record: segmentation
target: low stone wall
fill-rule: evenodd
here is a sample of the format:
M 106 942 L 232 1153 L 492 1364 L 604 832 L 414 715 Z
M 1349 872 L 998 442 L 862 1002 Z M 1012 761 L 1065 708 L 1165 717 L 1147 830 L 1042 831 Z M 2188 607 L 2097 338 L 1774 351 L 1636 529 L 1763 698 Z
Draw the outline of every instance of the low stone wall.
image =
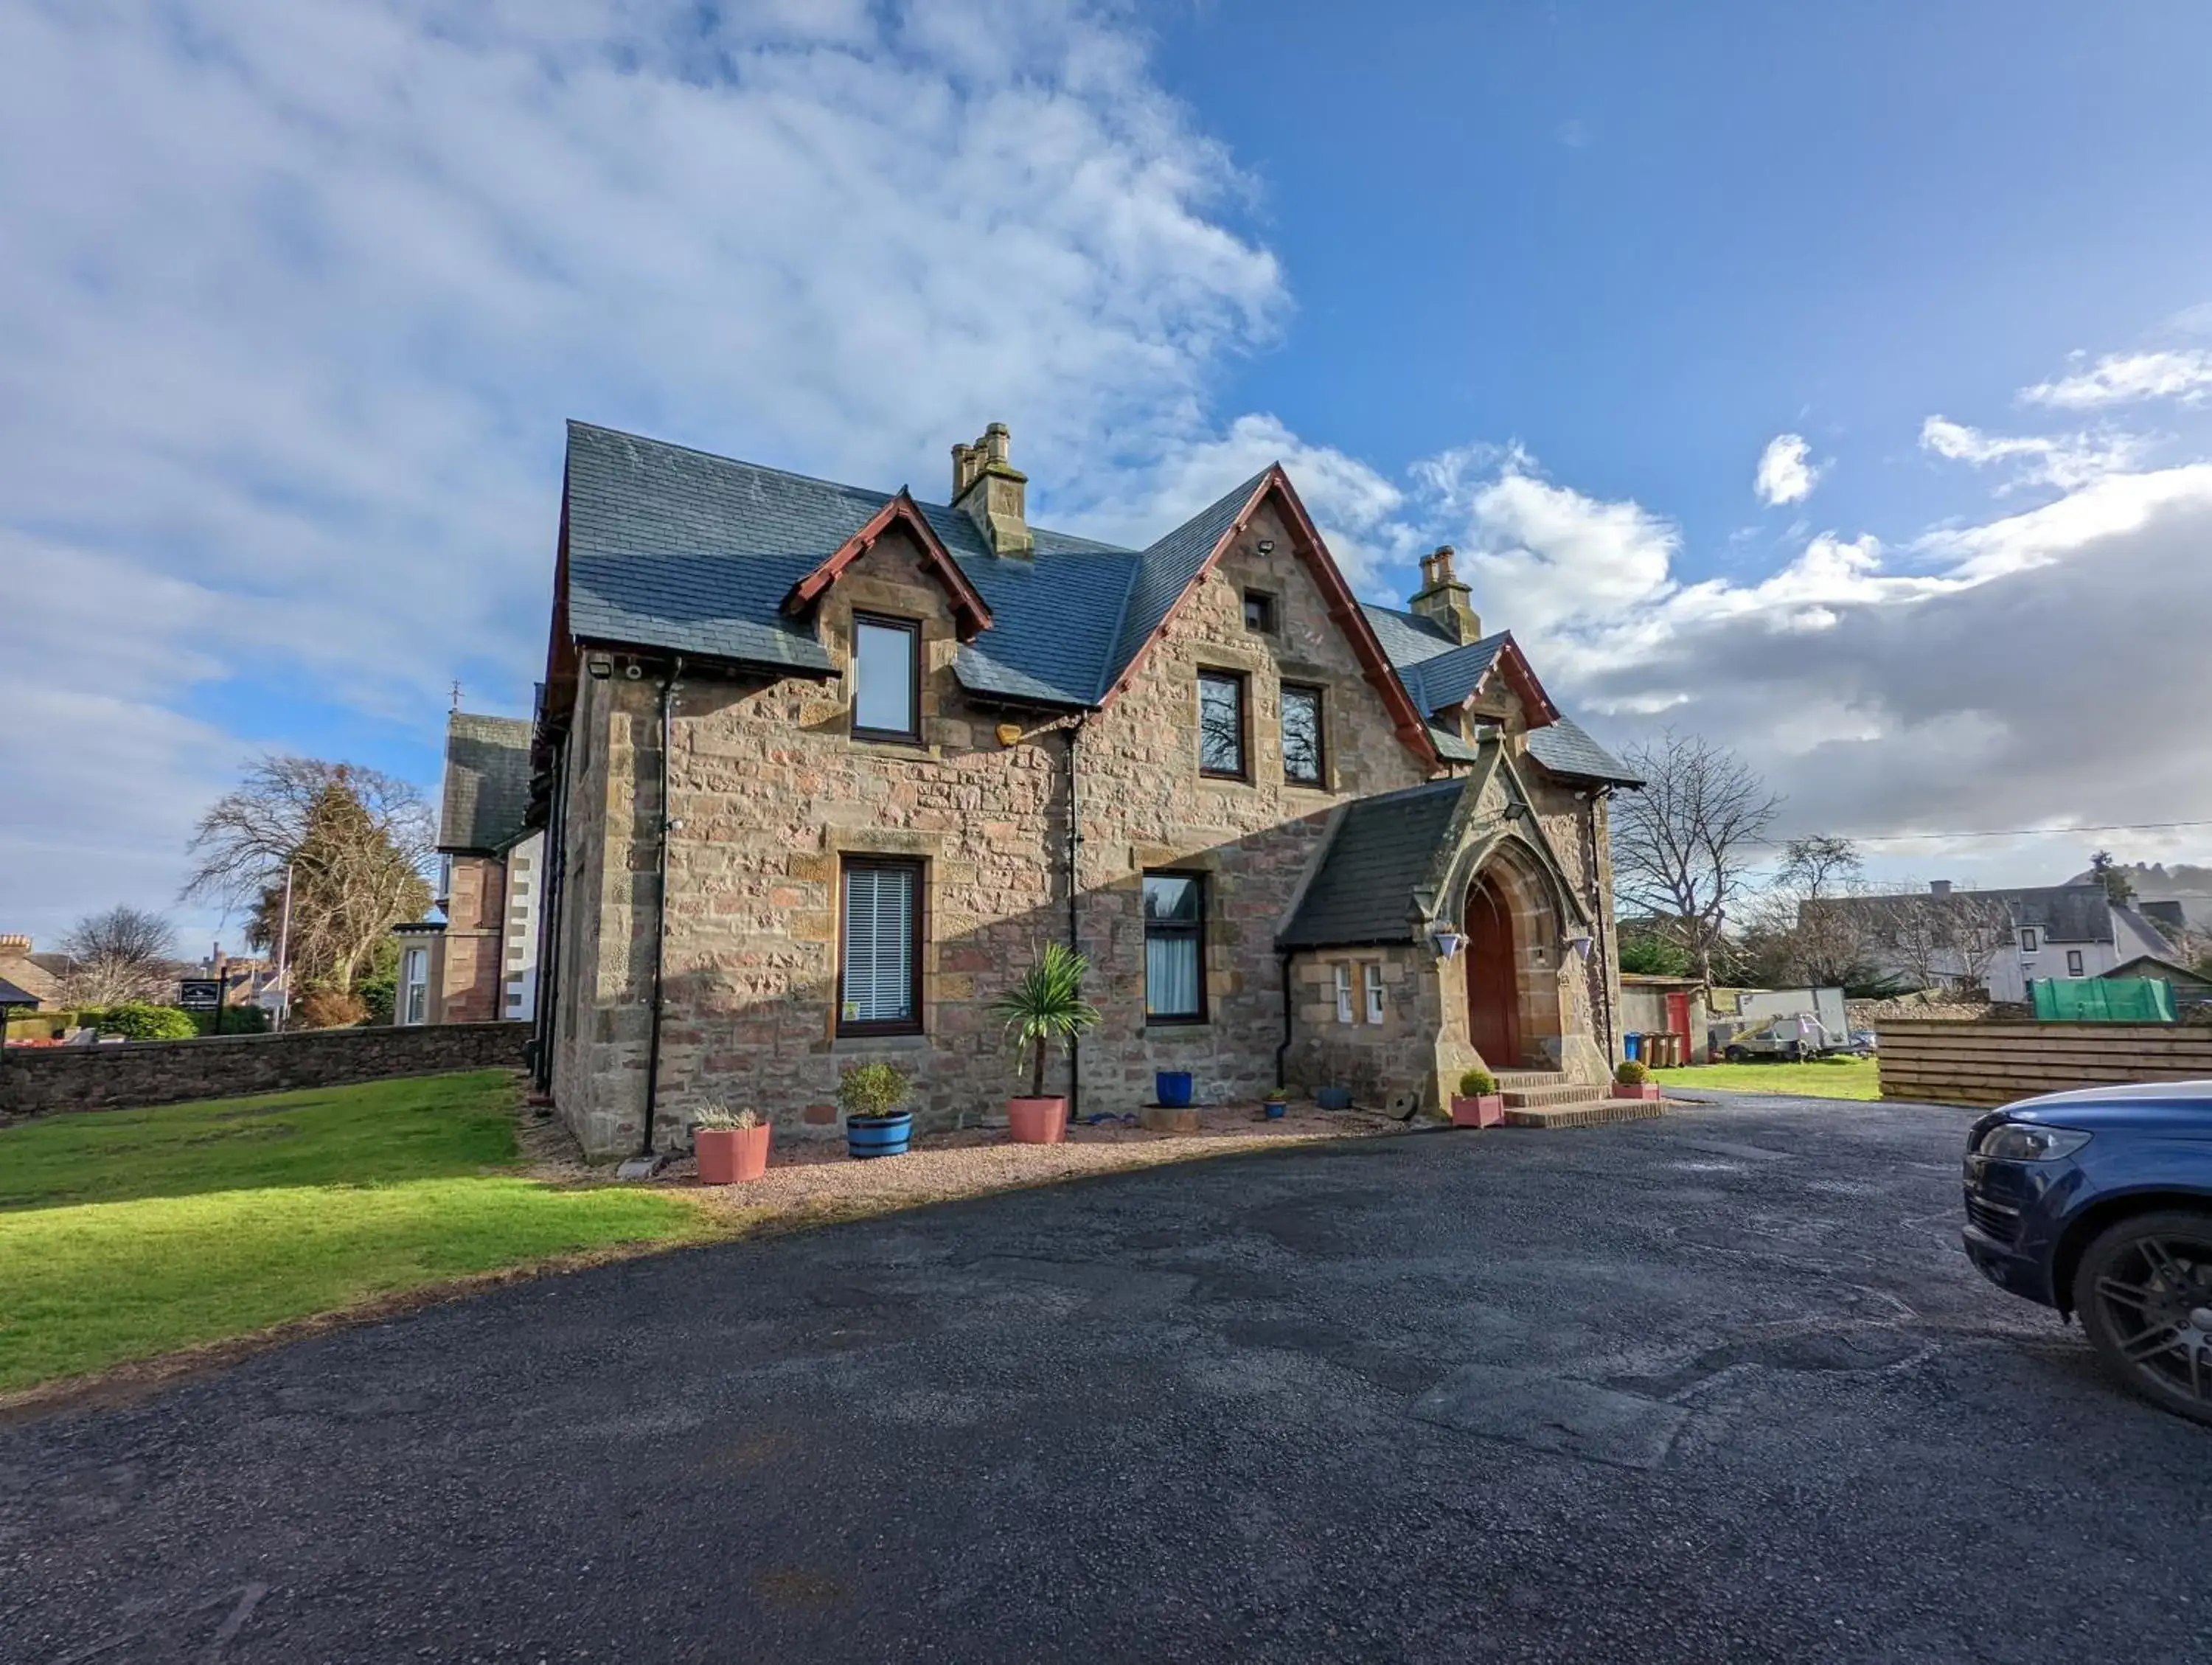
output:
M 2034 1095 L 2088 1086 L 2212 1078 L 2212 1030 L 2201 1026 L 2090 1023 L 1967 1022 L 1923 1019 L 1882 1022 L 1877 1028 L 1881 1090 L 1885 1098 L 1990 1108 Z
M 532 1026 L 520 1021 L 415 1027 L 380 1027 L 46 1048 L 9 1048 L 0 1063 L 0 1114 L 14 1116 L 166 1103 L 485 1067 L 521 1066 Z

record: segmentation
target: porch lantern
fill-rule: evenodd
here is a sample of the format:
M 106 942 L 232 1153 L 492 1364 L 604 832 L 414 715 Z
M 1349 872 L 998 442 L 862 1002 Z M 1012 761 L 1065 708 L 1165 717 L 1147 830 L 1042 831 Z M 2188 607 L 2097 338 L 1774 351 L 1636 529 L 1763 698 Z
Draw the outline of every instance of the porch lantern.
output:
M 1439 921 L 1431 926 L 1429 934 L 1440 958 L 1447 963 L 1455 958 L 1467 944 L 1468 939 L 1449 922 Z
M 1561 946 L 1564 951 L 1570 951 L 1586 962 L 1594 949 L 1594 938 L 1588 931 L 1577 931 L 1568 935 L 1562 939 Z

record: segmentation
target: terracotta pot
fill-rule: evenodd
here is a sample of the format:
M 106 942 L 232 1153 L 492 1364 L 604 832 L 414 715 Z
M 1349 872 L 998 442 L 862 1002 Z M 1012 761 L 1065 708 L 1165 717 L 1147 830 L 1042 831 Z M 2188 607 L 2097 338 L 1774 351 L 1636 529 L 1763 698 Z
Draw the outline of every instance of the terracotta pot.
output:
M 1029 1144 L 1051 1144 L 1063 1142 L 1066 1127 L 1067 1105 L 1065 1097 L 1015 1097 L 1008 1100 L 1009 1130 L 1013 1142 Z
M 766 1170 L 772 1127 L 764 1124 L 750 1128 L 696 1130 L 693 1139 L 699 1179 L 704 1184 L 720 1185 L 759 1179 Z
M 1638 1084 L 1616 1084 L 1613 1090 L 1613 1095 L 1615 1098 L 1657 1102 L 1662 1098 L 1661 1085 L 1653 1081 Z
M 1455 1096 L 1451 1101 L 1451 1118 L 1454 1126 L 1463 1127 L 1488 1127 L 1502 1124 L 1504 1110 L 1503 1094 L 1489 1094 L 1469 1097 Z

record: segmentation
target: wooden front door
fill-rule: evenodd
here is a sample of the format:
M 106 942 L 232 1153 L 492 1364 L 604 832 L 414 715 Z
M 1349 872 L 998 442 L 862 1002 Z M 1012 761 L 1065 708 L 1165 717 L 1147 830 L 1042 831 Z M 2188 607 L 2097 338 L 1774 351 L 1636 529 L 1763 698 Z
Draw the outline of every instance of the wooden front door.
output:
M 1517 994 L 1516 961 L 1511 916 L 1508 904 L 1492 880 L 1483 878 L 1470 886 L 1465 913 L 1470 1039 L 1492 1071 L 1519 1068 L 1522 1065 Z

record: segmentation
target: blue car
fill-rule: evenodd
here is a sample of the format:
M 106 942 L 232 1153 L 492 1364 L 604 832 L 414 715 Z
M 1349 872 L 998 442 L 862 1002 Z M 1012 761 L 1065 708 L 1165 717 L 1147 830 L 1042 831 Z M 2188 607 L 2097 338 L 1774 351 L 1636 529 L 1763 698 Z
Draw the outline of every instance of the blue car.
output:
M 2079 1319 L 2106 1364 L 2127 1384 L 2166 1409 L 2212 1425 L 2212 1080 L 2087 1089 L 2023 1100 L 1980 1118 L 1971 1130 L 1965 1164 L 1966 1250 L 1978 1268 L 2002 1288 Z

